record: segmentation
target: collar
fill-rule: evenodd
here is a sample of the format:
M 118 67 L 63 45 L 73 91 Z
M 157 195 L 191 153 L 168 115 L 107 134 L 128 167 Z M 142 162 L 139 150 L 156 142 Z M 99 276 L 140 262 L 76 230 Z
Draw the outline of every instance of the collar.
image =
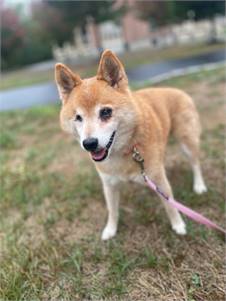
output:
M 139 143 L 133 143 L 135 144 L 131 144 L 133 145 L 128 147 L 127 148 L 123 153 L 124 156 L 128 156 L 128 155 L 133 153 L 135 149 L 137 149 L 139 147 Z

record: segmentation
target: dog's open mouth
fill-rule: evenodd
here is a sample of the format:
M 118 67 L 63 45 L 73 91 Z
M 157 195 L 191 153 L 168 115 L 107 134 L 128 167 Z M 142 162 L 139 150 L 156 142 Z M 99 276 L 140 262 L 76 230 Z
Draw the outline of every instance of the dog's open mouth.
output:
M 104 148 L 100 148 L 95 151 L 91 152 L 92 159 L 95 161 L 99 161 L 98 162 L 102 161 L 106 158 L 107 158 L 109 150 L 113 142 L 115 135 L 116 131 L 114 131 L 111 136 L 108 143 Z

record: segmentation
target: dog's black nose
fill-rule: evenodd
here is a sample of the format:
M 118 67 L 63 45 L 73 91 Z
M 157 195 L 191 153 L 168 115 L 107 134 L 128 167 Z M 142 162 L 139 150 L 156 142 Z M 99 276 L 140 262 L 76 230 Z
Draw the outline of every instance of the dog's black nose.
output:
M 84 140 L 83 143 L 84 148 L 88 151 L 95 151 L 97 149 L 98 143 L 98 139 L 96 138 L 88 138 Z

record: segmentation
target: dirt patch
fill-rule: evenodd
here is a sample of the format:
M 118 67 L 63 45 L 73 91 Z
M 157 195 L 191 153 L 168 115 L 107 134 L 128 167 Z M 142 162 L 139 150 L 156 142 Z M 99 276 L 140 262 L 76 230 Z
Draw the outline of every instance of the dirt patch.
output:
M 106 211 L 103 203 L 99 203 L 93 199 L 86 201 L 86 204 L 79 216 L 75 217 L 73 221 L 69 221 L 64 219 L 62 219 L 54 225 L 50 231 L 51 236 L 55 238 L 53 239 L 59 240 L 63 239 L 67 243 L 71 244 L 75 243 L 79 243 L 85 238 L 90 236 L 99 234 L 103 226 L 104 220 L 105 222 Z

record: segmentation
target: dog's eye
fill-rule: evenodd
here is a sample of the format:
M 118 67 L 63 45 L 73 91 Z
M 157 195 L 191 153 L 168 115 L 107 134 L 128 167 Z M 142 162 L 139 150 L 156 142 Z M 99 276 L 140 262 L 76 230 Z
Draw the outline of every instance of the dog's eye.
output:
M 112 109 L 110 108 L 105 107 L 107 108 L 102 108 L 99 113 L 99 116 L 102 121 L 106 121 L 108 119 L 112 116 Z
M 75 121 L 83 122 L 82 121 L 82 119 L 81 115 L 77 114 L 75 117 Z

